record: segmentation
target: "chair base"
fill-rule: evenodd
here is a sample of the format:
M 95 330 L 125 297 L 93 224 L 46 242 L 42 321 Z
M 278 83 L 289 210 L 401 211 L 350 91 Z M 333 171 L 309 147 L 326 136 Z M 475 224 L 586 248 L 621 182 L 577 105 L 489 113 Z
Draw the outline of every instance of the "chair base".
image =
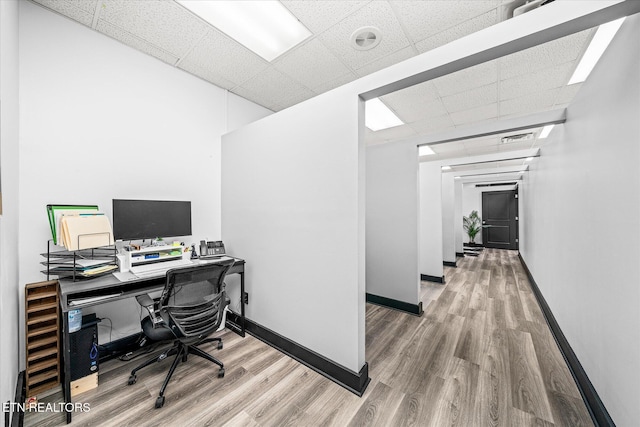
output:
M 223 363 L 214 357 L 197 347 L 199 345 L 212 342 L 218 342 L 218 349 L 223 349 L 222 338 L 208 338 L 191 345 L 186 344 L 179 340 L 175 341 L 173 347 L 164 351 L 158 355 L 149 359 L 131 371 L 131 374 L 128 380 L 128 385 L 132 385 L 136 383 L 137 379 L 136 373 L 143 368 L 157 362 L 159 362 L 175 354 L 175 357 L 167 374 L 155 403 L 155 408 L 161 408 L 164 404 L 164 393 L 171 378 L 180 361 L 186 362 L 189 354 L 195 355 L 211 362 L 219 366 L 218 378 L 223 378 L 225 372 Z

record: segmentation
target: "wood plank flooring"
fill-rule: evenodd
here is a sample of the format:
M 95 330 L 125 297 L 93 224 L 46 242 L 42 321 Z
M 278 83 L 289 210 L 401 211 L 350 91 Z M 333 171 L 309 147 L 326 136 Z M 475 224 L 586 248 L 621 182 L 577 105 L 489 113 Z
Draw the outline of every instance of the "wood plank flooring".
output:
M 143 358 L 128 362 L 110 361 L 100 367 L 100 387 L 77 397 L 76 402 L 90 403 L 91 409 L 88 413 L 75 413 L 72 425 L 131 426 L 427 426 L 584 426 L 593 425 L 571 376 L 539 309 L 516 252 L 485 249 L 480 256 L 459 259 L 458 268 L 445 267 L 446 285 L 423 282 L 421 292 L 425 313 L 419 317 L 368 304 L 366 315 L 366 354 L 371 382 L 363 397 L 356 396 L 318 374 L 250 336 L 243 339 L 230 332 L 223 333 L 224 350 L 203 347 L 226 363 L 226 377 L 217 379 L 217 369 L 192 355 L 187 363 L 179 366 L 167 389 L 165 406 L 159 410 L 154 409 L 155 398 L 166 373 L 168 361 L 150 366 L 138 374 L 138 383 L 126 386 L 129 373 Z M 26 413 L 25 426 L 45 426 L 64 425 L 63 414 Z M 59 392 L 40 401 L 61 401 Z

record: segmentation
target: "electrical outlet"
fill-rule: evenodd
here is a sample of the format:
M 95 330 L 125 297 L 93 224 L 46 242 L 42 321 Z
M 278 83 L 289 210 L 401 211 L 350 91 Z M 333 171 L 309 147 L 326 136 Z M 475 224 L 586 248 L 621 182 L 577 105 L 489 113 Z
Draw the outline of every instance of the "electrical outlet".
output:
M 243 299 L 244 304 L 249 304 L 249 296 L 247 292 L 244 292 Z

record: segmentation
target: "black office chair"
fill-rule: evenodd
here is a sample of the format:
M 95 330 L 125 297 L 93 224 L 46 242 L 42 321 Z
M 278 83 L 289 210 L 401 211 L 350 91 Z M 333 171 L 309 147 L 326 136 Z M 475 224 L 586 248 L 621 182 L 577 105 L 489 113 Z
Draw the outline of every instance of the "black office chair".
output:
M 171 377 L 180 361 L 186 362 L 189 354 L 198 356 L 219 365 L 218 377 L 224 377 L 224 364 L 196 346 L 210 342 L 218 342 L 218 350 L 223 347 L 221 338 L 206 338 L 218 329 L 222 322 L 224 309 L 228 303 L 224 286 L 225 275 L 235 262 L 231 259 L 213 263 L 174 269 L 167 271 L 165 287 L 159 300 L 155 303 L 149 295 L 137 296 L 138 302 L 149 311 L 149 316 L 145 317 L 141 323 L 144 334 L 149 339 L 156 342 L 174 340 L 173 346 L 132 370 L 127 385 L 135 384 L 137 371 L 156 362 L 159 362 L 174 354 L 176 355 L 162 386 L 155 404 L 156 409 L 164 406 L 164 392 Z

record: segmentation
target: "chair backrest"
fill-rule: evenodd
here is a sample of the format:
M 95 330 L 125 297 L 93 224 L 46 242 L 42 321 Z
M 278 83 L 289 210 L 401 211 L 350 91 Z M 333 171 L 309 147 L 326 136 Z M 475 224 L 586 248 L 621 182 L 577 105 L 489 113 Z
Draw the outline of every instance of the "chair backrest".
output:
M 178 268 L 167 271 L 165 287 L 159 302 L 159 309 L 166 312 L 170 318 L 171 328 L 177 328 L 184 337 L 203 337 L 215 331 L 220 325 L 225 304 L 226 296 L 224 289 L 224 279 L 228 271 L 234 263 L 234 259 L 202 264 L 191 267 Z

